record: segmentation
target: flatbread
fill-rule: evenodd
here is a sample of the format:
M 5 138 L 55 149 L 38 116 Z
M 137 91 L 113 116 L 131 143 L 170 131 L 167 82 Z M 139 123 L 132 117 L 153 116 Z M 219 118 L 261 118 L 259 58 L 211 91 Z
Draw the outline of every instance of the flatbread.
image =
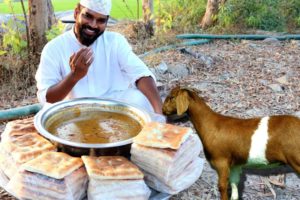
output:
M 32 132 L 32 133 L 25 134 L 17 137 L 14 137 L 7 141 L 3 142 L 2 141 L 2 146 L 6 152 L 7 152 L 11 155 L 15 162 L 22 164 L 36 157 L 45 152 L 54 151 L 56 151 L 56 147 L 50 142 L 41 136 L 37 133 Z
M 11 178 L 17 173 L 19 165 L 15 163 L 13 159 L 3 148 L 1 142 L 0 145 L 0 168 L 5 174 L 8 178 Z
M 150 147 L 163 148 L 179 149 L 181 144 L 187 139 L 192 132 L 193 132 L 191 128 L 187 127 L 182 127 L 174 125 L 156 122 L 150 122 L 145 125 L 141 131 L 133 140 L 133 142 L 142 145 Z
M 34 159 L 22 165 L 22 169 L 32 172 L 38 173 L 44 175 L 54 178 L 59 179 L 61 179 L 70 174 L 75 170 L 82 166 L 83 164 L 81 158 L 73 157 L 65 153 L 61 152 L 46 152 Z
M 86 156 L 82 156 L 82 159 L 84 163 L 87 170 L 87 172 L 90 178 L 101 179 L 101 180 L 124 179 L 143 179 L 143 173 L 139 170 L 137 166 L 136 166 L 124 157 L 120 156 L 104 156 L 96 157 Z
M 38 133 L 34 126 L 33 117 L 31 118 L 24 119 L 20 120 L 17 120 L 11 121 L 7 123 L 4 131 L 1 135 L 1 140 L 3 141 L 7 141 L 14 137 L 20 136 L 26 134 L 33 133 Z

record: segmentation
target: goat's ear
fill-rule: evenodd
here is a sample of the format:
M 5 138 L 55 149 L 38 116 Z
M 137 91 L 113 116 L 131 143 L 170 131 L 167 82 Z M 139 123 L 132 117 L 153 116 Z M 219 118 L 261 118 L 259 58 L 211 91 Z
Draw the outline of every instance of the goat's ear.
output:
M 181 90 L 176 98 L 176 105 L 177 111 L 177 115 L 181 115 L 185 112 L 187 111 L 189 104 L 188 95 L 187 91 Z

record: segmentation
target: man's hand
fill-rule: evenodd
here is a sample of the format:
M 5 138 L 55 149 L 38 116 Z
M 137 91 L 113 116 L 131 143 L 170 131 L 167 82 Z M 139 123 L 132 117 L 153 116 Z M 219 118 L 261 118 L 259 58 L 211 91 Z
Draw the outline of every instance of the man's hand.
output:
M 78 52 L 75 53 L 70 57 L 69 64 L 71 68 L 71 73 L 72 77 L 77 81 L 81 79 L 87 74 L 89 67 L 93 61 L 94 60 L 93 53 L 91 48 L 83 47 L 85 48 L 81 48 Z
M 50 87 L 47 91 L 46 98 L 47 102 L 54 103 L 63 99 L 64 99 L 80 79 L 81 79 L 87 74 L 89 67 L 93 61 L 94 59 L 92 50 L 93 49 L 84 47 L 70 57 L 69 63 L 71 68 L 71 72 L 62 80 L 58 83 Z
M 143 77 L 136 81 L 136 82 L 138 89 L 147 97 L 153 108 L 155 113 L 160 114 L 162 114 L 162 101 L 159 94 L 158 90 L 154 81 L 152 77 Z

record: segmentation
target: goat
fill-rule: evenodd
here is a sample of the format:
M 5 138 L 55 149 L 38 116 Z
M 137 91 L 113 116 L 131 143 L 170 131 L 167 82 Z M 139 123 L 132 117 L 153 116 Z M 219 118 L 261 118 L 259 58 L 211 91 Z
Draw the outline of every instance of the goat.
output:
M 222 200 L 227 200 L 228 196 L 227 189 L 229 180 L 232 190 L 231 199 L 238 199 L 238 185 L 243 167 L 253 167 L 251 168 L 262 167 L 268 168 L 284 164 L 289 164 L 299 175 L 300 171 L 300 118 L 295 116 L 285 115 L 271 116 L 259 118 L 241 119 L 222 115 L 213 111 L 196 92 L 185 88 L 175 87 L 166 98 L 163 105 L 163 113 L 168 116 L 174 114 L 181 115 L 186 112 L 202 142 L 206 159 L 217 172 L 218 176 L 218 187 Z

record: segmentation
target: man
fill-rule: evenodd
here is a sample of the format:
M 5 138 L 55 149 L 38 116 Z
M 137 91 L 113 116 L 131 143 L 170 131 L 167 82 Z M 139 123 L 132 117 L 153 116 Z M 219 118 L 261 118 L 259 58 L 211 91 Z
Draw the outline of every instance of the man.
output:
M 75 23 L 73 29 L 57 37 L 48 43 L 43 49 L 39 66 L 36 75 L 37 86 L 38 90 L 37 94 L 38 98 L 41 103 L 52 103 L 66 99 L 82 97 L 96 97 L 113 99 L 137 105 L 151 112 L 162 114 L 162 104 L 155 82 L 154 76 L 144 63 L 133 53 L 131 48 L 126 39 L 118 33 L 105 31 L 111 8 L 111 0 L 81 0 L 75 9 L 74 13 Z

